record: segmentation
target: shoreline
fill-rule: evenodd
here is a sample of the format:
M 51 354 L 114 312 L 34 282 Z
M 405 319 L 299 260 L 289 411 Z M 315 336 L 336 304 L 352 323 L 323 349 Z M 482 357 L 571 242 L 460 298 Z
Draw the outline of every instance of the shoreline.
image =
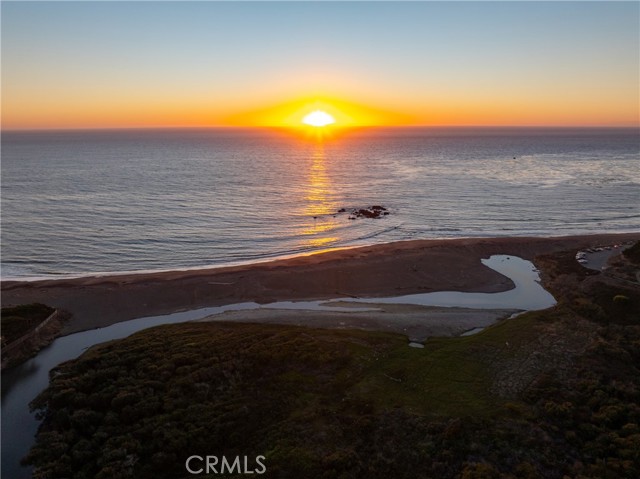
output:
M 163 273 L 184 272 L 184 273 L 219 269 L 258 265 L 276 261 L 280 261 L 344 250 L 372 246 L 377 244 L 370 245 L 340 246 L 320 250 L 278 255 L 250 260 L 241 260 L 217 265 L 213 264 L 204 266 L 193 266 L 169 268 L 161 268 L 145 270 L 133 270 L 104 272 L 104 271 L 80 273 L 52 273 L 48 275 L 0 278 L 1 283 L 15 283 L 13 282 L 25 283 L 54 280 L 68 280 L 109 277 L 150 275 Z
M 288 253 L 276 253 L 272 255 L 251 259 L 232 261 L 226 263 L 192 266 L 182 266 L 134 270 L 110 271 L 93 271 L 89 272 L 34 274 L 33 275 L 0 277 L 0 284 L 13 283 L 29 283 L 47 281 L 79 280 L 94 278 L 115 278 L 121 276 L 137 276 L 170 273 L 184 273 L 219 270 L 225 268 L 248 267 L 260 265 L 267 263 L 290 260 L 329 253 L 353 249 L 366 248 L 404 243 L 431 241 L 478 240 L 491 239 L 560 239 L 595 236 L 615 236 L 640 235 L 640 231 L 631 233 L 627 230 L 620 230 L 607 233 L 599 233 L 585 232 L 563 235 L 550 235 L 538 234 L 534 236 L 528 235 L 502 236 L 470 236 L 434 237 L 423 239 L 408 239 L 379 243 L 348 244 L 341 246 L 330 247 L 318 250 L 310 250 Z
M 11 305 L 38 302 L 69 311 L 73 316 L 61 331 L 61 335 L 98 328 L 136 318 L 168 314 L 179 311 L 250 301 L 261 303 L 288 300 L 319 300 L 340 297 L 378 297 L 440 291 L 480 292 L 487 293 L 506 291 L 513 287 L 513 283 L 505 277 L 481 264 L 479 260 L 494 254 L 511 254 L 531 261 L 538 255 L 572 249 L 640 240 L 640 232 L 632 233 L 610 233 L 556 237 L 498 237 L 413 240 L 335 250 L 244 265 L 145 273 L 50 279 L 35 281 L 2 281 L 2 305 Z

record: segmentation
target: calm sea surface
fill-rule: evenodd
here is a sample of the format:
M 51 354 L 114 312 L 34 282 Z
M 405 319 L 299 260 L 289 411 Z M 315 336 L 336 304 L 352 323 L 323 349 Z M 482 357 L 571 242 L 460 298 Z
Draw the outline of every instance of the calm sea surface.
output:
M 260 260 L 332 248 L 412 239 L 475 236 L 551 235 L 640 231 L 640 136 L 637 129 L 446 129 L 405 128 L 359 130 L 321 141 L 272 130 L 218 129 L 38 132 L 2 132 L 1 207 L 2 279 L 68 274 L 189 268 Z M 341 207 L 350 210 L 375 205 L 387 206 L 391 214 L 382 218 L 349 220 L 348 213 L 336 214 Z

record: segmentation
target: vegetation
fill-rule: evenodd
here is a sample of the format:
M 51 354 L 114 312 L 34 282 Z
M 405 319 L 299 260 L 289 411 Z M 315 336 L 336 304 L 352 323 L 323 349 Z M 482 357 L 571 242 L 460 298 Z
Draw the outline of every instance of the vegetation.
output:
M 516 478 L 640 478 L 640 289 L 589 272 L 574 261 L 575 252 L 539 258 L 546 284 L 560 302 L 554 309 L 522 315 L 468 337 L 429 340 L 423 349 L 407 348 L 406 338 L 395 334 L 313 329 L 269 325 L 200 323 L 160 326 L 90 350 L 79 359 L 60 366 L 52 376 L 51 386 L 32 403 L 45 420 L 27 462 L 36 465 L 35 477 L 110 478 L 190 478 L 183 464 L 189 455 L 266 456 L 267 477 L 290 478 Z
M 624 251 L 623 254 L 628 260 L 637 265 L 640 265 L 640 240 L 632 246 Z
M 2 308 L 1 313 L 1 326 L 3 342 L 8 344 L 30 332 L 49 316 L 54 312 L 54 308 L 38 303 L 23 305 L 12 307 Z

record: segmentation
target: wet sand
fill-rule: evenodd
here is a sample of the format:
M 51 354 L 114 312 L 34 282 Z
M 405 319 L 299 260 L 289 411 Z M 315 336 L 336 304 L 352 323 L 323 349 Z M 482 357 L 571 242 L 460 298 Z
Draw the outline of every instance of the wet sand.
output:
M 86 330 L 140 317 L 167 314 L 178 311 L 249 301 L 264 303 L 278 301 L 307 299 L 314 300 L 342 297 L 380 297 L 439 291 L 498 292 L 510 289 L 514 286 L 509 279 L 482 265 L 480 260 L 494 254 L 508 254 L 531 260 L 541 254 L 640 240 L 639 233 L 609 234 L 545 238 L 516 237 L 512 238 L 472 238 L 441 240 L 416 240 L 335 251 L 258 264 L 199 270 L 89 277 L 26 282 L 8 281 L 2 283 L 2 306 L 39 302 L 68 311 L 74 316 L 63 329 L 62 334 Z

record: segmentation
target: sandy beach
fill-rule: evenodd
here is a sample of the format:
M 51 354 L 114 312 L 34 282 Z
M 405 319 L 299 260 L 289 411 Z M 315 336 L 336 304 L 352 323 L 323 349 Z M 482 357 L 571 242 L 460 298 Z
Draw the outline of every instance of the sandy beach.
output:
M 514 286 L 509 279 L 482 265 L 480 260 L 494 254 L 510 254 L 532 261 L 540 254 L 640 240 L 640 233 L 630 233 L 544 238 L 519 237 L 509 238 L 473 238 L 442 240 L 417 240 L 334 251 L 250 265 L 199 270 L 32 281 L 6 281 L 2 283 L 2 306 L 39 302 L 69 311 L 73 316 L 62 331 L 62 335 L 105 326 L 139 317 L 160 315 L 185 310 L 249 301 L 268 303 L 276 301 L 310 299 L 316 300 L 343 297 L 377 297 L 439 291 L 498 292 L 510 289 Z M 330 319 L 340 326 L 341 315 Z M 254 312 L 255 320 L 262 314 Z M 248 321 L 253 318 L 244 313 Z M 468 325 L 462 324 L 455 331 Z

